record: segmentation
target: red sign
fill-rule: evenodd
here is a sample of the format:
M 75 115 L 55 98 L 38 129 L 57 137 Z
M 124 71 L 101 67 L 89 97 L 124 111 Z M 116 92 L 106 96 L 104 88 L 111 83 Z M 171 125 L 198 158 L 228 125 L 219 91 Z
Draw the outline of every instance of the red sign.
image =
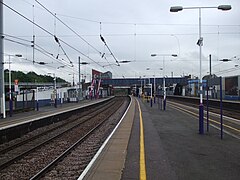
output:
M 99 78 L 102 72 L 92 69 L 92 79 L 94 79 Z

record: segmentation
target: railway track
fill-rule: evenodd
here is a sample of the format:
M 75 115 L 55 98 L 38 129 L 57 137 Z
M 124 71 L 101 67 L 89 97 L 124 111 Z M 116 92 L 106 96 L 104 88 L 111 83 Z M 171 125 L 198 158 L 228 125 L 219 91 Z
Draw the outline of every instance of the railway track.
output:
M 36 137 L 32 137 L 27 140 L 22 141 L 20 146 L 16 145 L 11 146 L 10 154 L 6 149 L 2 149 L 2 152 L 6 152 L 1 157 L 8 157 L 2 161 L 1 159 L 0 171 L 1 175 L 1 179 L 7 179 L 12 178 L 12 175 L 19 178 L 13 178 L 14 179 L 28 179 L 33 176 L 33 179 L 37 179 L 42 176 L 42 173 L 46 173 L 51 168 L 54 166 L 74 149 L 85 141 L 95 131 L 111 116 L 116 113 L 119 108 L 125 101 L 124 99 L 115 99 L 103 107 L 96 109 L 89 116 L 89 112 L 82 117 L 78 118 L 69 119 L 69 123 L 63 123 L 57 126 L 42 133 Z M 31 140 L 31 143 L 27 142 Z M 17 165 L 19 167 L 16 169 Z
M 238 139 L 240 139 L 240 117 L 239 113 L 235 112 L 234 117 L 239 117 L 237 118 L 230 117 L 226 115 L 223 116 L 223 123 L 224 133 L 228 134 Z M 168 105 L 174 108 L 189 114 L 197 118 L 199 117 L 199 110 L 197 106 L 190 103 L 181 103 L 170 101 L 168 101 Z M 220 130 L 220 118 L 219 109 L 211 108 L 210 107 L 209 114 L 209 120 L 210 126 Z M 207 113 L 205 110 L 204 119 L 205 124 L 207 124 Z M 228 113 L 225 112 L 225 114 L 231 114 L 230 112 Z
M 114 103 L 111 101 L 110 101 L 105 104 L 103 104 L 89 110 L 82 112 L 77 115 L 73 115 L 76 117 L 73 117 L 67 121 L 63 121 L 59 123 L 55 123 L 53 126 L 49 126 L 49 128 L 40 132 L 39 133 L 28 136 L 26 138 L 24 137 L 19 139 L 19 141 L 17 141 L 12 144 L 4 143 L 6 144 L 2 147 L 0 147 L 0 154 L 3 154 L 26 144 L 49 133 L 65 126 L 78 120 L 79 118 L 78 116 L 84 117 L 92 113 L 94 113 L 93 115 L 97 114 L 99 109 L 101 112 L 101 108 L 111 105 L 110 106 Z M 1 170 L 1 165 L 0 168 Z
M 222 105 L 223 113 L 226 116 L 233 117 L 231 118 L 239 119 L 240 117 L 240 107 L 239 109 L 240 103 L 236 102 L 227 101 L 223 101 Z M 179 103 L 186 105 L 191 106 L 198 108 L 199 104 L 199 99 L 197 98 L 188 97 L 178 96 L 169 96 L 167 97 L 167 101 L 169 101 Z M 209 99 L 208 103 L 209 109 L 212 112 L 219 113 L 220 111 L 220 102 L 219 100 L 215 100 Z M 205 98 L 204 101 L 203 100 L 205 111 L 207 106 L 207 101 Z

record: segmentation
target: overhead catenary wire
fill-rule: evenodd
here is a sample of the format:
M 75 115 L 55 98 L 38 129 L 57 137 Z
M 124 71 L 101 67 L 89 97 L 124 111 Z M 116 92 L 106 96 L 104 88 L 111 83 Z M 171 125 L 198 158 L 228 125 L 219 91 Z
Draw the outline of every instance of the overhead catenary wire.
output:
M 111 66 L 111 64 L 108 60 L 106 56 L 105 49 L 106 45 L 104 42 L 104 50 L 102 55 L 100 56 L 105 59 L 108 64 L 108 67 L 109 65 L 114 72 L 114 70 Z M 100 21 L 100 36 L 102 32 L 102 25 Z M 107 66 L 102 66 L 105 67 Z M 102 38 L 103 38 L 103 37 L 102 36 Z M 111 55 L 111 54 L 110 53 L 110 55 Z
M 46 52 L 41 50 L 37 48 L 33 48 L 36 50 L 46 56 L 53 59 L 55 61 L 57 61 L 62 64 L 67 66 L 72 67 L 69 63 L 64 60 L 65 59 L 55 58 L 52 54 L 46 53 Z
M 69 57 L 66 53 L 66 52 L 61 45 L 60 42 L 56 36 L 54 34 L 54 38 L 57 43 L 63 52 L 65 56 L 66 56 L 69 61 L 69 63 L 73 66 L 72 62 Z
M 169 36 L 173 35 L 178 36 L 195 36 L 199 34 L 197 33 L 176 33 L 172 34 L 164 33 L 137 33 L 136 36 Z M 105 37 L 118 36 L 135 36 L 135 35 L 134 33 L 129 33 L 121 34 L 117 33 L 119 34 L 104 34 Z M 231 35 L 240 34 L 240 32 L 223 32 L 218 34 L 227 35 Z M 99 34 L 83 34 L 80 36 L 87 36 L 92 37 L 99 36 Z M 215 32 L 217 33 L 212 32 L 204 32 L 203 35 L 215 35 L 219 33 Z M 74 37 L 77 35 L 59 35 L 58 38 L 63 37 Z M 38 37 L 46 38 L 48 37 L 52 37 L 52 35 L 49 36 L 45 35 L 39 35 Z M 28 36 L 17 36 L 20 37 L 30 37 Z
M 108 39 L 106 36 L 108 35 L 103 34 L 103 37 L 105 37 L 106 38 L 106 40 Z M 64 48 L 66 48 L 66 46 L 65 45 L 63 45 Z M 68 49 L 66 49 L 68 53 Z M 103 21 L 103 23 L 106 23 Z M 137 24 L 137 23 L 134 23 L 134 24 Z M 62 18 L 64 20 L 64 18 Z M 96 21 L 98 23 L 98 21 Z M 56 33 L 54 33 L 55 35 Z M 88 38 L 86 38 L 87 40 Z M 80 48 L 79 50 L 81 50 Z M 43 10 L 42 8 L 41 9 Z M 133 58 L 136 59 L 136 58 Z M 66 59 L 66 60 L 68 60 Z M 30 1 L 30 0 L 29 0 Z M 61 18 L 61 17 L 60 18 Z M 41 24 L 40 24 L 41 25 Z M 44 26 L 43 26 L 44 27 Z M 120 32 L 121 33 L 121 32 Z M 72 34 L 72 33 L 71 33 Z M 70 42 L 70 41 L 69 42 Z M 71 43 L 70 43 L 71 44 Z M 111 45 L 111 44 L 110 45 Z M 76 46 L 77 47 L 77 46 Z M 104 47 L 105 47 L 105 46 Z M 110 46 L 111 47 L 111 46 Z M 60 48 L 59 49 L 60 49 Z M 63 57 L 63 56 L 62 56 Z
M 100 33 L 100 38 L 101 40 L 105 45 L 109 51 L 111 55 L 115 60 L 115 61 L 119 67 L 120 65 L 118 61 L 109 47 L 106 42 L 102 35 Z
M 56 16 L 57 15 L 53 13 L 47 8 L 37 0 L 35 0 L 38 4 L 53 16 L 64 25 L 75 34 L 82 40 L 86 43 L 101 55 L 101 52 L 96 48 L 92 45 L 86 40 L 82 37 L 74 30 L 68 25 L 59 18 Z
M 31 47 L 31 45 L 29 44 L 23 43 L 15 40 L 7 39 L 9 38 L 4 38 L 5 41 L 9 41 L 10 42 L 19 44 L 27 47 Z
M 38 24 L 34 22 L 25 16 L 14 9 L 3 2 L 1 2 L 3 5 L 9 9 L 17 14 L 31 23 L 32 23 L 37 27 L 46 33 L 52 36 L 53 38 L 54 36 L 54 34 L 53 34 Z M 91 58 L 85 54 L 83 53 L 79 50 L 63 40 L 59 38 L 58 38 L 61 42 L 68 46 L 72 49 L 79 53 L 83 56 L 87 58 L 96 64 L 100 66 L 101 66 L 101 65 Z
M 30 47 L 28 48 L 33 47 L 34 49 L 35 50 L 36 50 L 41 53 L 45 55 L 48 55 L 48 57 L 52 58 L 52 59 L 57 61 L 61 63 L 63 63 L 61 62 L 66 60 L 62 59 L 62 61 L 59 61 L 59 59 L 55 59 L 53 53 L 51 53 L 46 50 L 40 46 L 36 44 L 34 44 L 34 48 L 33 45 L 28 44 L 24 43 L 14 40 L 8 39 L 9 38 L 4 38 L 4 40 L 14 43 L 19 44 L 26 47 Z M 69 66 L 68 62 L 64 62 L 65 64 L 65 65 Z M 35 60 L 31 61 L 34 62 L 35 62 Z M 37 47 L 39 48 L 36 48 Z
M 84 21 L 95 23 L 99 23 L 98 24 L 101 22 L 103 24 L 121 25 L 136 25 L 141 26 L 139 25 L 144 26 L 200 26 L 197 24 L 179 24 L 181 23 L 176 24 L 172 23 L 173 24 L 161 23 L 145 23 L 129 22 L 119 22 L 103 21 L 99 21 L 91 19 L 79 17 L 76 17 L 63 14 L 58 14 L 59 16 L 66 17 L 74 19 L 78 19 Z M 239 26 L 240 28 L 240 24 L 238 25 L 231 24 L 225 25 L 224 24 L 222 25 L 203 24 L 202 26 L 215 26 L 213 27 L 221 26 L 225 26 L 230 27 Z
M 31 43 L 33 41 L 25 39 L 15 36 L 7 34 L 4 33 L 3 36 L 4 39 L 5 37 L 5 36 L 15 39 L 27 42 Z

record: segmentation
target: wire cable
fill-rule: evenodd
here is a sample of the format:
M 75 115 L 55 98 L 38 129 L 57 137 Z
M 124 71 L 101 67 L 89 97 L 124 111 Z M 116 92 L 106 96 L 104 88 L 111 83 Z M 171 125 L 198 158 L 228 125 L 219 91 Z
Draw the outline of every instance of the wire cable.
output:
M 78 19 L 84 21 L 95 23 L 99 23 L 98 24 L 101 22 L 103 24 L 121 25 L 135 25 L 140 26 L 138 25 L 145 26 L 200 26 L 197 24 L 169 24 L 153 23 L 140 23 L 132 22 L 128 23 L 124 22 L 116 22 L 104 21 L 100 21 L 84 18 L 71 16 L 62 14 L 58 14 L 59 16 L 66 17 L 74 19 Z M 229 25 L 215 25 L 205 24 L 205 25 L 203 24 L 202 26 L 215 26 L 213 27 L 222 26 L 230 27 L 239 26 L 240 28 L 240 24 L 238 25 L 231 24 Z
M 106 42 L 102 35 L 100 33 L 100 38 L 105 45 L 109 51 L 111 55 L 115 60 L 117 64 L 117 66 L 120 66 L 119 61 L 118 61 L 109 47 Z
M 74 30 L 59 18 L 53 13 L 42 4 L 37 0 L 35 0 L 38 4 L 53 16 L 64 25 L 69 29 L 75 34 L 82 40 L 86 43 L 101 55 L 101 52 L 87 41 L 82 37 Z
M 54 34 L 53 34 L 47 30 L 31 20 L 14 9 L 3 2 L 0 2 L 6 7 L 20 16 L 30 22 L 43 31 L 48 34 L 52 36 L 53 38 L 54 36 Z M 93 62 L 100 66 L 101 66 L 101 65 L 91 58 L 85 54 L 83 53 L 79 50 L 68 43 L 59 38 L 58 38 L 61 42 L 68 46 L 72 49 L 79 53 Z
M 5 36 L 19 40 L 31 43 L 32 41 L 31 40 L 27 40 L 22 38 L 19 38 L 19 37 L 7 34 L 3 34 L 3 36 Z
M 16 43 L 27 47 L 31 47 L 32 46 L 21 42 L 20 42 L 6 38 L 4 38 L 4 40 L 14 43 Z

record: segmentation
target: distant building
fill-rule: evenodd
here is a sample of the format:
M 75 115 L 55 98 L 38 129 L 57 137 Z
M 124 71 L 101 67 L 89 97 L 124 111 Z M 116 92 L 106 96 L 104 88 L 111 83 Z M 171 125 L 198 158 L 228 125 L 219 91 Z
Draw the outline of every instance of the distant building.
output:
M 101 72 L 94 69 L 92 69 L 92 78 L 95 79 L 112 79 L 112 73 L 109 71 L 108 71 L 104 73 Z
M 112 79 L 112 73 L 109 71 L 108 71 L 104 73 L 101 73 L 101 79 Z

